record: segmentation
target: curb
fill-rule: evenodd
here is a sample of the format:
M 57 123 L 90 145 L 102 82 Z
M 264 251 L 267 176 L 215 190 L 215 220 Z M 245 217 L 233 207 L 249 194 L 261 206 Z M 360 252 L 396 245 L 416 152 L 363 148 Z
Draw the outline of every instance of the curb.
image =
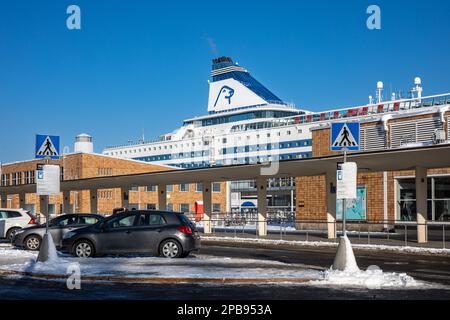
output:
M 171 278 L 155 277 L 151 278 L 141 277 L 135 277 L 131 278 L 112 276 L 82 276 L 80 280 L 95 282 L 106 281 L 116 283 L 138 283 L 161 284 L 177 284 L 181 283 L 198 284 L 257 284 L 280 283 L 305 283 L 310 281 L 312 279 L 298 278 L 186 278 L 188 277 L 180 278 Z M 0 270 L 0 276 L 19 276 L 42 280 L 67 280 L 69 275 L 53 274 L 40 274 L 28 272 L 4 270 Z

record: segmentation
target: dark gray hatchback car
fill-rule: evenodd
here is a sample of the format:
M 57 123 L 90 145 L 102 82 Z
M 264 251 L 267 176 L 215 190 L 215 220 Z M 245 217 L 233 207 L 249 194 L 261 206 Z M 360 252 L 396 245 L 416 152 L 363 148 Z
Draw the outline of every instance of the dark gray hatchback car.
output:
M 56 247 L 60 249 L 62 239 L 66 233 L 80 228 L 95 224 L 104 219 L 104 217 L 97 214 L 80 213 L 76 214 L 65 214 L 57 217 L 49 221 L 49 230 Z M 42 239 L 46 231 L 46 224 L 41 224 L 24 228 L 16 232 L 12 239 L 12 244 L 15 246 L 24 248 L 28 250 L 39 250 Z
M 62 241 L 62 251 L 68 252 L 77 257 L 92 257 L 97 255 L 114 254 L 149 253 L 169 258 L 185 257 L 192 251 L 200 249 L 200 238 L 194 224 L 182 213 L 159 211 L 129 211 L 116 214 L 95 225 L 75 230 L 66 234 Z

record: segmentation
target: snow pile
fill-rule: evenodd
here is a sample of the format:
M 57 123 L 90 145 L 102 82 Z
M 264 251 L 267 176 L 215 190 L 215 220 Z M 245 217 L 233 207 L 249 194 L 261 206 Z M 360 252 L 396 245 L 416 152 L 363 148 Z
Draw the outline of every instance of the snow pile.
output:
M 57 258 L 58 260 L 58 255 L 55 244 L 54 243 L 52 235 L 49 232 L 48 234 L 48 258 L 47 262 L 49 263 L 56 262 Z
M 384 273 L 378 266 L 371 266 L 365 271 L 348 271 L 328 270 L 323 272 L 323 280 L 316 281 L 312 281 L 308 284 L 322 286 L 336 286 L 358 288 L 364 288 L 373 290 L 376 289 L 393 289 L 416 288 L 420 287 L 421 288 L 432 285 L 419 281 L 417 281 L 410 276 L 404 273 Z
M 351 243 L 347 236 L 344 236 L 340 238 L 340 241 L 336 255 L 334 260 L 333 267 L 334 270 L 349 271 L 360 271 L 357 265 L 355 256 L 353 252 Z
M 41 246 L 37 257 L 37 261 L 40 262 L 46 262 L 50 263 L 52 262 L 56 262 L 58 258 L 58 254 L 56 250 L 52 236 L 50 233 L 46 233 L 43 238 Z

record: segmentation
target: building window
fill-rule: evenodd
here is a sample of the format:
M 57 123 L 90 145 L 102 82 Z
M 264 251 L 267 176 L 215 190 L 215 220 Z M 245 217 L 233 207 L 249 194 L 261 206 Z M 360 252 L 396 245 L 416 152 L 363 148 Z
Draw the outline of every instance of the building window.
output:
M 139 187 L 137 186 L 132 186 L 130 190 L 130 192 L 138 192 L 139 191 Z
M 174 211 L 173 203 L 167 203 L 167 211 Z
M 112 174 L 112 168 L 98 168 L 98 176 L 111 176 Z
M 431 213 L 432 214 L 428 213 L 429 219 L 431 215 L 431 220 L 440 221 L 450 221 L 450 177 L 449 176 L 445 177 L 432 177 L 432 200 Z
M 220 203 L 213 203 L 212 208 L 213 213 L 220 213 L 221 211 L 221 207 Z
M 98 198 L 101 199 L 112 199 L 112 194 L 114 193 L 110 190 L 103 190 L 98 192 Z
M 146 186 L 146 191 L 149 192 L 156 192 L 156 185 L 150 185 Z
M 189 192 L 189 184 L 179 184 L 179 192 Z
M 13 187 L 14 185 L 18 185 L 19 183 L 18 177 L 18 173 L 14 172 L 13 174 L 12 172 L 12 183 Z
M 150 203 L 146 205 L 146 209 L 149 210 L 156 210 L 156 204 L 152 203 Z
M 198 192 L 202 192 L 202 183 L 196 183 L 195 186 L 195 191 Z
M 415 178 L 402 178 L 397 180 L 397 190 L 396 188 L 397 210 L 399 220 L 404 221 L 416 221 L 417 217 L 416 204 L 416 199 Z M 427 211 L 431 214 L 432 199 L 430 199 L 432 191 L 431 188 L 431 178 L 427 178 L 427 191 L 428 205 Z M 430 215 L 427 217 L 430 219 Z
M 9 182 L 10 175 L 8 174 L 3 174 L 1 175 L 2 179 L 1 180 L 2 186 L 9 186 L 10 180 Z
M 189 213 L 189 204 L 185 203 L 181 203 L 180 206 L 180 212 L 187 213 Z
M 25 174 L 25 184 L 33 184 L 34 182 L 34 171 L 26 171 Z
M 166 191 L 169 192 L 173 192 L 173 185 L 167 185 L 166 187 Z
M 221 184 L 217 182 L 216 182 L 212 184 L 212 188 L 213 192 L 221 192 Z

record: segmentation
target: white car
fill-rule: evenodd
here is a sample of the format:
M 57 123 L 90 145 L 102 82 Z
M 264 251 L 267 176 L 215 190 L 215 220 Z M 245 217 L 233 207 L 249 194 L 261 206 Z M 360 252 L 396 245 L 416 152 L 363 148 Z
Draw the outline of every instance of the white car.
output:
M 25 210 L 21 209 L 12 209 L 0 208 L 0 238 L 5 238 L 11 240 L 15 233 L 19 230 L 30 225 L 36 225 L 35 217 L 29 212 Z

